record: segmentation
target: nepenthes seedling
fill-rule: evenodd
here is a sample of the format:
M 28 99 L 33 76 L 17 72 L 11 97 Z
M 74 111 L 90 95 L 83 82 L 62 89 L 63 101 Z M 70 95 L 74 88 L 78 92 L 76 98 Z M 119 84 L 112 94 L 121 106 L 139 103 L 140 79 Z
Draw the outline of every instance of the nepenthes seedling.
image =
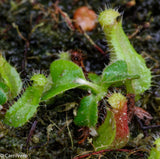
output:
M 76 88 L 78 87 L 90 91 L 90 95 L 85 97 L 81 100 L 79 109 L 78 110 L 77 115 L 74 121 L 77 125 L 91 127 L 95 127 L 97 122 L 98 116 L 98 102 L 105 97 L 107 93 L 107 89 L 111 86 L 116 84 L 121 85 L 127 81 L 139 78 L 139 76 L 135 75 L 128 75 L 126 62 L 121 60 L 111 64 L 104 69 L 101 76 L 94 75 L 90 76 L 93 82 L 88 81 L 85 77 L 83 72 L 81 68 L 74 63 L 69 60 L 69 58 L 64 58 L 67 53 L 63 53 L 58 60 L 51 63 L 50 70 L 50 74 L 47 81 L 44 75 L 38 74 L 39 75 L 34 75 L 31 79 L 33 82 L 32 86 L 29 86 L 18 100 L 13 105 L 7 112 L 4 120 L 8 125 L 16 127 L 21 126 L 27 122 L 34 114 L 41 101 L 45 101 L 50 99 L 57 95 L 62 93 L 70 89 Z M 48 90 L 44 86 L 48 87 L 49 83 L 51 85 Z M 99 78 L 98 84 L 96 81 L 95 78 Z M 46 82 L 50 80 L 53 82 Z
M 151 72 L 146 66 L 145 62 L 141 55 L 138 54 L 130 43 L 122 28 L 122 18 L 119 12 L 112 9 L 107 9 L 99 14 L 99 21 L 103 28 L 111 51 L 111 63 L 105 67 L 101 75 L 92 74 L 88 74 L 89 81 L 86 78 L 81 68 L 70 60 L 68 53 L 61 53 L 60 58 L 52 62 L 50 66 L 50 73 L 47 79 L 43 74 L 36 74 L 31 77 L 32 85 L 29 85 L 19 99 L 10 107 L 5 116 L 4 123 L 11 126 L 16 127 L 24 125 L 36 112 L 40 102 L 45 102 L 58 95 L 68 90 L 78 88 L 87 90 L 89 95 L 82 98 L 74 121 L 75 125 L 88 127 L 97 130 L 98 136 L 93 139 L 93 144 L 96 150 L 100 150 L 106 148 L 121 148 L 128 142 L 129 136 L 127 113 L 127 100 L 125 96 L 120 93 L 115 93 L 107 99 L 113 110 L 107 110 L 107 116 L 103 124 L 97 128 L 96 125 L 98 121 L 98 104 L 103 98 L 107 96 L 109 87 L 126 86 L 127 93 L 132 93 L 138 96 L 150 87 L 151 83 Z M 16 97 L 20 92 L 22 85 L 19 75 L 13 67 L 11 66 L 0 56 L 0 60 L 4 63 L 0 69 L 1 81 L 3 84 L 0 83 L 0 105 L 4 104 L 10 96 Z M 3 71 L 2 67 L 10 69 L 7 70 L 13 70 L 12 73 Z M 8 87 L 9 91 L 6 91 Z

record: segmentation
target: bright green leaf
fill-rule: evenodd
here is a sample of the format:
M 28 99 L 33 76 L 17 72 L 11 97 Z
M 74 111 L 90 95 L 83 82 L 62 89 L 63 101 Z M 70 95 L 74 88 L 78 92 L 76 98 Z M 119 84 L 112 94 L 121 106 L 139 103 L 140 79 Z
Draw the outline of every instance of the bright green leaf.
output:
M 62 85 L 70 83 L 75 83 L 75 82 L 78 78 L 85 79 L 82 69 L 79 66 L 72 62 L 67 60 L 57 60 L 53 62 L 50 67 L 50 72 L 52 77 L 53 83 L 53 85 Z
M 107 111 L 107 116 L 104 122 L 97 130 L 98 136 L 94 138 L 93 143 L 94 146 L 96 150 L 97 151 L 109 148 L 109 147 L 114 140 L 116 133 L 116 126 L 114 118 L 114 114 L 110 111 Z
M 44 93 L 42 97 L 42 101 L 47 100 L 53 97 L 66 91 L 70 89 L 76 88 L 76 87 L 80 86 L 80 84 L 72 83 L 68 83 L 70 84 L 59 85 L 56 87 L 53 86 L 50 90 Z
M 102 81 L 101 81 L 102 83 L 101 84 L 105 86 L 109 86 L 113 84 L 119 84 L 121 82 L 125 82 L 126 80 L 130 80 L 139 78 L 139 76 L 137 75 L 129 75 L 127 71 L 127 65 L 125 61 L 119 60 L 120 61 L 115 61 L 117 62 L 113 63 L 105 68 L 102 75 Z
M 0 53 L 0 73 L 1 77 L 6 85 L 7 85 L 10 90 L 11 94 L 12 95 L 8 98 L 13 98 L 17 96 L 20 92 L 22 88 L 22 82 L 18 72 L 17 72 L 15 68 L 10 65 L 2 56 Z
M 7 100 L 7 96 L 6 95 L 2 89 L 0 89 L 0 105 L 1 105 L 5 104 Z
M 2 105 L 6 103 L 7 99 L 7 97 L 9 89 L 8 88 L 4 83 L 0 82 L 0 105 Z
M 88 95 L 90 96 L 85 97 L 81 100 L 79 109 L 78 110 L 77 115 L 74 120 L 75 124 L 81 126 L 95 127 L 96 123 L 97 123 L 98 115 L 98 110 L 97 106 L 98 102 L 96 96 L 92 95 Z
M 99 84 L 101 80 L 101 76 L 98 75 L 94 73 L 88 73 L 88 77 L 93 83 L 98 84 Z
M 47 100 L 61 93 L 70 89 L 75 88 L 82 85 L 83 84 L 76 83 L 77 79 L 85 79 L 82 69 L 77 65 L 70 61 L 66 60 L 64 60 L 60 59 L 53 62 L 52 63 L 50 67 L 50 73 L 52 78 L 53 84 L 52 88 L 49 91 L 45 92 L 42 98 L 42 100 Z

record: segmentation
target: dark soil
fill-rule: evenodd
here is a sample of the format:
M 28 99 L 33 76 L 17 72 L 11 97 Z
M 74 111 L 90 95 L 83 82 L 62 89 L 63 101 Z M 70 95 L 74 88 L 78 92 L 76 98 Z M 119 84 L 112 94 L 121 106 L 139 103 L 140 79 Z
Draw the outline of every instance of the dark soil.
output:
M 70 50 L 79 51 L 83 54 L 85 67 L 87 71 L 100 74 L 104 67 L 109 61 L 109 52 L 103 31 L 99 24 L 93 31 L 87 33 L 90 37 L 107 55 L 101 54 L 88 40 L 85 36 L 78 31 L 74 31 L 70 29 L 64 19 L 60 14 L 56 14 L 56 10 L 53 6 L 55 0 L 0 0 L 0 50 L 7 60 L 21 72 L 21 78 L 25 81 L 35 72 L 39 70 L 48 75 L 50 63 L 57 58 L 57 53 Z M 40 158 L 69 159 L 83 152 L 94 150 L 91 144 L 87 141 L 83 144 L 78 144 L 80 134 L 79 129 L 73 122 L 74 117 L 73 113 L 78 106 L 80 100 L 87 92 L 77 89 L 66 92 L 62 95 L 57 97 L 51 102 L 46 104 L 42 103 L 38 110 L 36 115 L 26 124 L 22 127 L 18 128 L 11 128 L 0 123 L 0 154 L 27 154 L 29 158 Z M 74 11 L 81 6 L 87 5 L 98 14 L 100 9 L 104 9 L 107 4 L 114 8 L 119 6 L 119 11 L 124 11 L 123 20 L 123 27 L 128 36 L 132 35 L 141 25 L 141 28 L 137 34 L 131 38 L 131 42 L 137 51 L 143 55 L 146 60 L 148 67 L 151 68 L 153 76 L 153 85 L 142 97 L 136 104 L 150 113 L 154 117 L 149 125 L 160 125 L 160 77 L 153 75 L 159 75 L 160 71 L 159 67 L 160 61 L 160 0 L 136 0 L 136 4 L 132 6 L 128 6 L 128 0 L 114 0 L 110 2 L 107 0 L 94 0 L 90 1 L 84 0 L 60 0 L 58 5 L 72 20 Z M 136 151 L 131 153 L 115 151 L 102 154 L 101 159 L 115 159 L 113 158 L 124 159 L 127 155 L 129 159 L 144 159 L 146 158 L 154 140 L 153 136 L 158 135 L 159 129 L 142 129 L 134 117 L 130 126 L 131 135 L 129 143 L 124 149 Z M 78 103 L 74 108 L 67 111 L 61 112 L 57 106 L 72 102 Z M 27 141 L 31 127 L 34 125 L 37 120 L 36 127 L 28 142 Z M 14 27 L 15 23 L 18 26 L 20 34 Z M 3 123 L 3 115 L 1 112 L 1 118 Z M 90 158 L 99 158 L 95 155 Z

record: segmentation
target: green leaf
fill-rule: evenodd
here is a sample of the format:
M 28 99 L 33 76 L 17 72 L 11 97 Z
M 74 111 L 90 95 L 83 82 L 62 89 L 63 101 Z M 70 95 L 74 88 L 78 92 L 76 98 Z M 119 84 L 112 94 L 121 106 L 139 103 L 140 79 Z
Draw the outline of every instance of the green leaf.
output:
M 88 77 L 93 83 L 98 84 L 100 83 L 101 77 L 101 76 L 96 75 L 98 74 L 92 73 L 88 73 Z
M 7 97 L 3 90 L 0 89 L 0 105 L 2 105 L 6 103 L 7 99 Z
M 67 60 L 57 60 L 53 62 L 50 67 L 50 72 L 52 77 L 53 83 L 53 85 L 62 85 L 70 83 L 71 85 L 71 83 L 75 83 L 75 82 L 78 78 L 85 79 L 82 69 L 79 66 L 72 62 Z
M 96 96 L 92 95 L 88 95 L 90 96 L 85 97 L 81 100 L 79 109 L 78 110 L 77 115 L 74 120 L 75 124 L 80 126 L 95 127 L 96 123 L 97 123 L 98 115 L 98 110 L 97 106 L 98 102 Z
M 23 125 L 34 115 L 37 110 L 37 108 L 39 105 L 42 93 L 47 80 L 45 76 L 41 74 L 37 74 L 37 75 L 32 76 L 31 80 L 33 80 L 33 84 L 27 88 L 26 89 L 22 96 L 19 98 L 17 102 L 16 102 L 10 107 L 5 116 L 5 121 L 4 119 L 5 124 L 15 127 L 18 127 Z
M 8 93 L 9 89 L 5 83 L 1 82 L 0 83 L 0 89 L 4 89 L 2 90 L 6 93 Z
M 8 88 L 4 83 L 0 82 L 0 105 L 1 105 L 5 104 L 7 100 L 7 96 L 9 89 Z
M 0 52 L 0 73 L 1 77 L 6 85 L 7 85 L 10 90 L 11 94 L 12 95 L 8 97 L 11 98 L 13 98 L 17 96 L 20 92 L 22 88 L 22 82 L 18 72 L 17 72 L 15 68 L 10 65 L 2 56 Z
M 155 142 L 154 141 L 154 146 L 152 148 L 150 152 L 150 157 L 149 155 L 148 159 L 159 159 L 160 157 L 160 138 L 157 138 Z
M 102 75 L 102 79 L 101 84 L 105 86 L 109 86 L 113 84 L 118 84 L 122 82 L 123 85 L 125 81 L 130 80 L 136 79 L 140 77 L 137 75 L 129 75 L 127 69 L 127 65 L 125 61 L 119 60 L 120 61 L 115 61 L 117 62 L 113 63 L 105 68 Z
M 109 148 L 110 144 L 111 145 L 115 138 L 116 132 L 116 124 L 114 119 L 114 115 L 111 111 L 107 111 L 107 116 L 104 122 L 97 130 L 98 136 L 94 138 L 93 143 L 94 146 L 96 150 L 97 151 Z
M 53 84 L 52 88 L 49 91 L 45 92 L 42 98 L 42 100 L 47 100 L 61 93 L 70 89 L 78 87 L 82 85 L 82 84 L 76 82 L 78 78 L 79 79 L 85 79 L 82 69 L 77 65 L 70 61 L 61 59 L 53 62 L 52 63 L 50 67 L 50 73 L 52 78 Z

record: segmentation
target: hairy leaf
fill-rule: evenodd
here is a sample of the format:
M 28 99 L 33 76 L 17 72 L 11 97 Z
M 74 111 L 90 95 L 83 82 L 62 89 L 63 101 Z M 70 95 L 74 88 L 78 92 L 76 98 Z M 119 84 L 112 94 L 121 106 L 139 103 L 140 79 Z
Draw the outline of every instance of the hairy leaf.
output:
M 128 74 L 130 75 L 134 75 L 136 74 L 140 76 L 140 78 L 136 80 L 133 80 L 126 84 L 128 93 L 133 93 L 137 95 L 138 95 L 150 88 L 151 84 L 151 78 L 152 78 L 150 69 L 148 68 L 147 67 L 144 59 L 141 55 L 137 53 L 133 46 L 131 44 L 129 40 L 122 27 L 122 19 L 121 12 L 120 14 L 117 10 L 110 8 L 108 9 L 109 8 L 106 9 L 100 13 L 99 17 L 99 21 L 105 33 L 107 41 L 109 45 L 110 50 L 112 50 L 110 62 L 112 63 L 118 60 L 124 60 L 127 64 L 128 68 Z
M 21 98 L 19 98 L 17 102 L 16 102 L 10 107 L 5 116 L 5 118 L 4 122 L 8 125 L 15 127 L 18 127 L 23 125 L 33 116 L 37 109 L 37 108 L 39 105 L 42 93 L 47 80 L 45 76 L 41 74 L 37 74 L 32 77 L 31 80 L 33 80 L 33 84 L 27 88 Z

